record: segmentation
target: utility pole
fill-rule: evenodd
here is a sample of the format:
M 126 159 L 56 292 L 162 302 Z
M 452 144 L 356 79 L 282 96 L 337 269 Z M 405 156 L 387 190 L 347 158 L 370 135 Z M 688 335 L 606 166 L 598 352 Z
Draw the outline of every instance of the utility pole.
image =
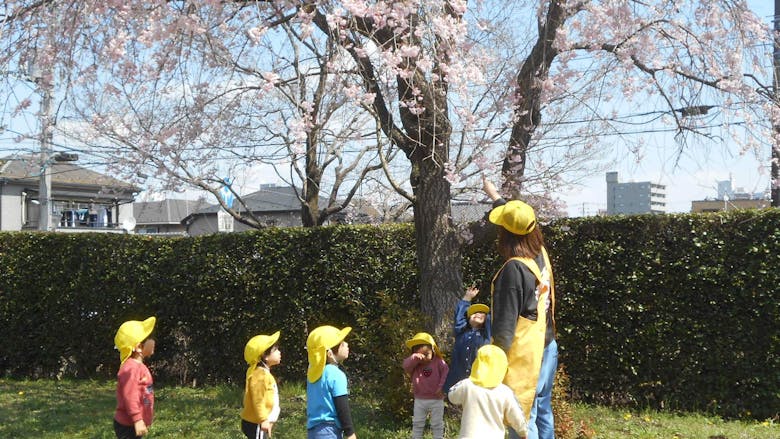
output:
M 30 79 L 35 83 L 42 98 L 39 113 L 39 117 L 41 125 L 40 140 L 40 161 L 39 204 L 39 213 L 38 230 L 43 231 L 53 231 L 52 218 L 51 193 L 51 168 L 55 158 L 52 154 L 53 136 L 52 103 L 53 85 L 51 72 L 51 66 L 42 66 L 37 49 L 33 49 L 32 56 L 28 59 L 27 72 Z
M 41 136 L 40 140 L 41 164 L 39 190 L 39 230 L 44 231 L 53 231 L 52 218 L 51 193 L 51 168 L 54 162 L 52 155 L 52 124 L 51 117 L 52 95 L 51 84 L 48 84 L 46 78 L 36 78 L 42 93 L 42 100 L 40 112 L 41 124 Z
M 773 119 L 774 142 L 772 142 L 771 165 L 771 205 L 774 207 L 780 207 L 780 121 Z M 775 0 L 774 8 L 773 25 L 774 32 L 773 37 L 774 44 L 773 63 L 774 70 L 772 95 L 775 106 L 780 106 L 780 98 L 777 93 L 780 93 L 780 40 L 778 42 L 780 29 L 780 0 Z

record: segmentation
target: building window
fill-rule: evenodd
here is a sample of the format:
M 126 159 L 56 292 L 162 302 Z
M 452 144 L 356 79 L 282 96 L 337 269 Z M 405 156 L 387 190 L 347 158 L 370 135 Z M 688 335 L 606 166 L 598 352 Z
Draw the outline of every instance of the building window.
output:
M 103 228 L 112 226 L 112 206 L 105 204 L 69 201 L 53 201 L 53 214 L 55 218 L 59 218 L 59 227 L 68 228 L 98 227 Z
M 218 228 L 218 232 L 233 232 L 234 228 L 234 224 L 233 217 L 227 212 L 221 209 L 217 212 Z

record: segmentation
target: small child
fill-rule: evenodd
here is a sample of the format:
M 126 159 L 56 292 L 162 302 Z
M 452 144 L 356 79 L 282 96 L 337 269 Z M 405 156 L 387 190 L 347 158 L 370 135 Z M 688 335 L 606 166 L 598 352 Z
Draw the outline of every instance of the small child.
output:
M 340 330 L 332 326 L 320 326 L 311 331 L 307 339 L 307 346 L 309 366 L 307 372 L 307 439 L 357 439 L 350 412 L 348 385 L 346 375 L 339 369 L 338 365 L 349 357 L 349 346 L 344 339 L 351 330 L 349 326 Z
M 141 437 L 148 433 L 148 427 L 152 424 L 154 415 L 154 396 L 152 376 L 148 368 L 143 362 L 144 358 L 153 355 L 155 347 L 155 340 L 149 337 L 155 327 L 156 317 L 150 317 L 143 321 L 127 321 L 120 326 L 114 338 L 115 348 L 119 350 L 120 356 L 120 366 L 117 376 L 117 386 L 116 391 L 117 405 L 114 416 L 114 430 L 118 439 L 133 439 Z
M 454 384 L 469 376 L 471 372 L 472 365 L 476 357 L 477 349 L 491 342 L 491 328 L 489 306 L 482 304 L 470 304 L 474 297 L 478 294 L 479 290 L 472 286 L 466 290 L 465 295 L 457 302 L 454 319 L 454 328 L 455 342 L 452 353 L 451 367 L 443 388 L 445 394 Z
M 502 383 L 507 371 L 508 363 L 506 355 L 502 349 L 494 345 L 485 345 L 478 350 L 477 356 L 469 377 L 455 384 L 447 395 L 449 399 L 453 404 L 463 405 L 463 409 L 459 439 L 503 439 L 505 435 L 505 425 L 510 425 L 520 436 L 525 436 L 527 428 L 526 419 L 511 389 Z
M 267 436 L 270 437 L 273 426 L 278 419 L 280 411 L 278 388 L 275 380 L 270 372 L 270 368 L 281 363 L 281 353 L 278 343 L 280 332 L 278 331 L 271 335 L 258 335 L 250 339 L 247 343 L 244 350 L 244 359 L 249 365 L 246 373 L 245 388 L 243 399 L 243 409 L 241 413 L 241 429 L 248 439 L 261 439 Z
M 411 349 L 412 354 L 403 361 L 403 370 L 411 376 L 414 398 L 414 408 L 412 426 L 412 439 L 422 439 L 427 417 L 430 413 L 430 422 L 433 439 L 442 439 L 444 431 L 443 415 L 444 407 L 442 387 L 447 376 L 449 368 L 442 358 L 438 348 L 432 336 L 424 332 L 416 334 L 412 339 L 406 341 L 406 346 Z

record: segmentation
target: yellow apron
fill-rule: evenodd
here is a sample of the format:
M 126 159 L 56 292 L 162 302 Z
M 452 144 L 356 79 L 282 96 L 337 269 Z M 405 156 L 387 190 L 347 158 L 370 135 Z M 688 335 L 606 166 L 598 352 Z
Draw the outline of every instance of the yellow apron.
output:
M 545 264 L 544 273 L 540 270 L 536 261 L 530 258 L 517 257 L 509 259 L 495 275 L 491 284 L 491 310 L 493 297 L 493 287 L 496 279 L 508 262 L 514 259 L 526 265 L 536 278 L 537 288 L 539 292 L 537 308 L 537 320 L 533 321 L 521 316 L 518 317 L 513 341 L 507 353 L 508 361 L 508 370 L 503 383 L 512 389 L 525 415 L 526 421 L 530 419 L 531 410 L 536 394 L 537 384 L 543 356 L 546 328 L 546 302 L 549 294 L 554 326 L 555 298 L 551 265 L 546 250 L 542 247 L 542 252 Z

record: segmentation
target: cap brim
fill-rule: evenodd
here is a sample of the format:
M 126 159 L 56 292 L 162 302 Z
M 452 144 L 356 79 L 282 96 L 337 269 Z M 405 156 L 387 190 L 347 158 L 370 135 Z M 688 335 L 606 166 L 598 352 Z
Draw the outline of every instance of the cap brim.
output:
M 347 335 L 351 332 L 352 328 L 350 327 L 345 327 L 338 331 L 339 332 L 337 340 L 330 346 L 326 346 L 327 349 L 332 349 L 332 348 L 337 346 L 342 342 L 344 341 Z
M 429 340 L 416 338 L 415 339 L 411 339 L 406 341 L 405 343 L 408 348 L 411 348 L 418 345 L 431 345 L 431 343 Z
M 350 327 L 345 327 L 339 331 L 339 341 L 335 344 L 340 344 L 346 337 L 351 331 L 353 329 Z
M 440 351 L 436 343 L 432 339 L 420 338 L 415 337 L 405 342 L 406 346 L 411 349 L 415 346 L 420 345 L 431 345 L 436 355 L 441 356 Z
M 142 326 L 144 331 L 144 335 L 143 339 L 145 339 L 149 337 L 153 331 L 156 323 L 156 317 L 150 317 L 148 318 L 142 322 Z
M 267 349 L 275 345 L 278 341 L 280 337 L 280 331 L 278 331 L 276 332 L 270 336 L 270 345 L 265 349 Z
M 470 306 L 467 310 L 467 314 L 469 317 L 475 313 L 485 313 L 485 314 L 489 313 L 489 308 L 487 305 L 483 304 L 475 304 Z

